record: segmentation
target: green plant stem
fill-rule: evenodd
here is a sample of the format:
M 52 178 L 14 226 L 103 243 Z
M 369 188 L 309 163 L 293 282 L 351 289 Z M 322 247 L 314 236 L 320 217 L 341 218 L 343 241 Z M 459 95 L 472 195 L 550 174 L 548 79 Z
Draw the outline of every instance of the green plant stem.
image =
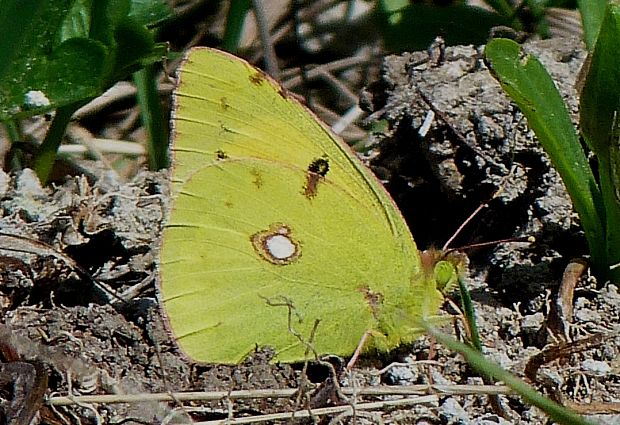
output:
M 239 43 L 243 29 L 245 18 L 250 6 L 250 0 L 232 0 L 230 3 L 230 7 L 228 12 L 225 31 L 221 46 L 222 49 L 233 53 L 238 50 Z
M 599 177 L 602 194 L 605 201 L 606 236 L 607 266 L 616 265 L 620 263 L 620 202 L 616 195 L 616 190 L 620 189 L 617 186 L 618 182 L 614 181 L 611 174 L 612 166 L 609 160 L 609 156 L 598 156 L 599 164 Z M 620 282 L 620 267 L 609 268 L 606 278 L 614 282 Z
M 461 303 L 466 320 L 471 334 L 470 335 L 472 346 L 481 353 L 482 351 L 482 345 L 476 321 L 474 309 L 470 294 L 463 279 L 459 276 L 458 280 L 461 299 Z
M 14 149 L 15 147 L 15 143 L 23 141 L 23 135 L 20 127 L 16 120 L 9 120 L 4 123 L 5 129 L 7 133 L 9 141 L 11 144 L 11 151 L 9 152 L 8 165 L 11 170 L 19 170 L 23 168 L 23 162 L 18 150 Z
M 475 310 L 472 302 L 470 293 L 463 278 L 459 276 L 458 280 L 461 299 L 461 304 L 470 333 L 471 343 L 472 347 L 482 355 L 482 344 L 476 321 Z M 496 395 L 489 395 L 489 402 L 495 412 L 505 417 L 506 414 L 502 406 L 500 398 Z M 494 381 L 491 377 L 484 375 L 482 377 L 484 383 L 488 385 L 493 385 Z
M 83 102 L 78 102 L 58 108 L 44 140 L 39 149 L 34 162 L 34 170 L 43 185 L 47 184 L 50 175 L 56 158 L 57 152 L 68 125 L 74 112 L 85 103 Z
M 439 331 L 425 322 L 423 325 L 428 333 L 434 337 L 442 344 L 449 348 L 462 354 L 467 362 L 480 373 L 496 380 L 503 382 L 523 397 L 525 401 L 540 408 L 554 421 L 560 424 L 567 425 L 592 425 L 592 424 L 570 410 L 558 404 L 539 393 L 523 381 L 502 368 L 498 365 L 485 359 L 479 352 L 469 346 L 458 341 Z
M 158 91 L 155 67 L 152 63 L 133 74 L 133 78 L 137 88 L 137 99 L 140 106 L 142 122 L 147 132 L 149 159 L 149 169 L 154 171 L 169 167 L 168 148 L 168 140 L 167 123 L 165 123 L 164 116 Z
M 14 120 L 9 120 L 5 122 L 4 121 L 4 126 L 7 132 L 9 140 L 12 143 L 23 140 L 22 139 L 22 135 L 18 123 Z

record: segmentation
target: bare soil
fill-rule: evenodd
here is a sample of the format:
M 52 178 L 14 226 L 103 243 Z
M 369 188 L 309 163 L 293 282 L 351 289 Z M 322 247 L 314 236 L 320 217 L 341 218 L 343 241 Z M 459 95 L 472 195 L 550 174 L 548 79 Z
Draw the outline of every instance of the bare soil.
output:
M 492 199 L 452 246 L 524 235 L 535 236 L 535 243 L 512 243 L 470 252 L 470 285 L 486 356 L 523 378 L 526 362 L 563 337 L 573 341 L 602 333 L 597 343 L 578 345 L 578 352 L 541 366 L 533 386 L 581 409 L 590 408 L 594 423 L 620 423 L 620 417 L 612 414 L 620 398 L 619 338 L 620 295 L 616 285 L 599 283 L 584 273 L 575 292 L 572 317 L 562 316 L 551 321 L 550 306 L 556 302 L 563 272 L 573 259 L 587 254 L 585 240 L 563 185 L 517 108 L 509 102 L 484 66 L 480 49 L 463 46 L 446 49 L 446 60 L 433 63 L 425 51 L 386 59 L 381 80 L 366 90 L 364 106 L 378 119 L 386 119 L 390 130 L 377 136 L 378 154 L 369 164 L 386 183 L 409 223 L 420 248 L 440 246 L 477 206 Z M 224 391 L 304 388 L 303 396 L 272 397 L 238 400 L 226 396 L 207 403 L 181 402 L 84 403 L 52 408 L 46 401 L 38 423 L 124 424 L 183 423 L 218 420 L 316 409 L 345 404 L 328 377 L 329 368 L 315 367 L 303 375 L 301 365 L 270 365 L 268 350 L 260 350 L 239 366 L 194 365 L 180 354 L 164 323 L 157 295 L 157 260 L 161 234 L 168 208 L 168 173 L 141 172 L 130 182 L 119 181 L 112 173 L 98 173 L 97 178 L 71 177 L 61 186 L 42 188 L 29 169 L 13 177 L 0 172 L 0 307 L 11 341 L 23 360 L 41 361 L 49 376 L 47 397 L 87 394 L 146 394 L 170 391 Z M 429 391 L 430 397 L 409 404 L 356 410 L 355 419 L 333 414 L 314 418 L 317 422 L 452 424 L 547 424 L 542 412 L 525 404 L 518 396 L 500 396 L 506 419 L 492 409 L 486 395 L 456 395 Z M 413 384 L 479 384 L 483 382 L 459 356 L 424 339 L 387 356 L 361 358 L 352 376 L 340 374 L 342 389 L 376 387 L 394 389 Z M 573 82 L 586 55 L 577 40 L 555 40 L 528 45 L 548 67 L 576 119 L 577 105 Z M 348 397 L 348 403 L 385 402 L 403 398 L 396 395 Z M 436 114 L 424 138 L 419 130 L 430 110 Z M 291 413 L 269 422 L 292 422 Z M 458 324 L 445 330 L 460 335 L 463 327 Z M 5 409 L 12 393 L 1 391 Z M 401 362 L 383 373 L 375 373 L 394 362 Z M 302 376 L 316 382 L 311 389 Z M 333 360 L 339 373 L 341 362 Z

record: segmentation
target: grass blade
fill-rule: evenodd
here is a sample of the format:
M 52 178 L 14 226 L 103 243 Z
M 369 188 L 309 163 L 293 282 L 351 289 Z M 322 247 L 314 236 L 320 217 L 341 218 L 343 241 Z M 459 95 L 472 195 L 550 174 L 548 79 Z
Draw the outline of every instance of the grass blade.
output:
M 427 324 L 423 324 L 427 332 L 448 348 L 463 355 L 468 363 L 480 373 L 496 380 L 502 381 L 520 395 L 529 403 L 541 409 L 554 421 L 563 425 L 593 425 L 572 411 L 554 402 L 541 394 L 522 380 L 513 375 L 496 364 L 485 359 L 481 354 L 471 347 L 456 340 L 441 332 Z
M 575 209 L 578 213 L 588 241 L 594 270 L 600 276 L 607 275 L 607 263 L 604 232 L 605 214 L 601 193 L 562 98 L 549 75 L 541 63 L 531 55 L 524 56 L 520 50 L 520 46 L 512 40 L 502 39 L 495 39 L 488 43 L 485 49 L 487 64 L 508 95 L 517 103 L 561 177 L 572 199 Z

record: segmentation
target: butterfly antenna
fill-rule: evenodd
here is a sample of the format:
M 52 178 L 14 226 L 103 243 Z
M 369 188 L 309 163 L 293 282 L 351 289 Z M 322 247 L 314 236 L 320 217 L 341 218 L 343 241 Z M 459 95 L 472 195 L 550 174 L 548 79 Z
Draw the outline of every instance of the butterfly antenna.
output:
M 533 243 L 537 240 L 534 236 L 528 235 L 524 235 L 526 236 L 515 237 L 473 244 L 467 245 L 460 247 L 447 249 L 445 252 L 446 254 L 451 252 L 467 250 L 492 246 L 508 243 Z
M 484 208 L 488 206 L 490 200 L 478 206 L 468 217 L 457 229 L 453 234 L 446 242 L 442 248 L 442 251 L 447 251 L 450 245 L 462 231 L 468 223 L 472 221 L 475 216 Z M 491 199 L 492 200 L 495 196 L 498 193 L 496 192 Z
M 500 187 L 488 201 L 478 206 L 458 228 L 443 246 L 442 251 L 447 254 L 451 252 L 477 248 L 481 248 L 491 246 L 507 243 L 524 242 L 531 243 L 535 243 L 535 237 L 528 235 L 508 238 L 491 241 L 472 244 L 457 248 L 448 248 L 450 245 L 461 232 L 483 208 L 487 207 L 490 202 L 501 193 L 503 187 Z
M 474 217 L 482 211 L 482 209 L 488 206 L 490 202 L 499 196 L 502 192 L 508 179 L 512 176 L 516 168 L 517 167 L 513 165 L 507 175 L 503 179 L 497 190 L 492 194 L 488 200 L 479 205 L 457 229 L 444 245 L 442 249 L 444 251 L 454 251 L 455 249 L 448 250 L 448 248 L 465 227 L 468 224 L 472 221 Z M 507 242 L 519 242 L 522 240 L 516 240 L 509 239 L 487 243 L 490 245 Z M 470 247 L 480 245 L 484 247 L 485 243 L 472 245 Z M 513 141 L 516 139 L 513 136 Z M 522 117 L 519 121 L 521 122 Z
M 469 148 L 475 153 L 483 158 L 490 164 L 497 166 L 496 162 L 472 143 L 454 126 L 449 118 L 433 104 L 431 100 L 424 92 L 417 88 L 416 90 L 418 94 L 429 107 L 431 111 L 443 121 L 456 138 L 459 141 Z M 514 173 L 516 168 L 513 164 L 508 174 L 504 177 L 502 182 L 499 187 L 488 200 L 477 207 L 470 215 L 457 229 L 444 245 L 442 250 L 446 251 L 450 245 L 472 219 L 484 208 L 503 191 L 505 183 Z M 511 149 L 512 157 L 514 157 L 514 143 L 516 140 L 516 131 L 512 136 L 513 145 Z M 522 117 L 518 120 L 517 125 L 522 121 L 524 117 Z M 503 241 L 498 241 L 494 243 L 505 242 Z M 516 242 L 508 240 L 507 242 Z M 449 250 L 454 252 L 454 249 Z

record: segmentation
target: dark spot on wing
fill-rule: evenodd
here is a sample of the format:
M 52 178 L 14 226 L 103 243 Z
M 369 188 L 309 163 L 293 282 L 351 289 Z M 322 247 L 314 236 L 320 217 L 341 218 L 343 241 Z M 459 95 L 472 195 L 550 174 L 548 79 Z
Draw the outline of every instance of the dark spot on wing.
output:
M 329 163 L 326 157 L 322 158 L 319 158 L 312 161 L 308 168 L 308 171 L 319 175 L 322 177 L 326 176 L 329 170 Z
M 262 175 L 257 169 L 253 168 L 250 172 L 253 178 L 253 184 L 259 189 L 262 187 L 263 183 L 263 179 Z
M 220 104 L 221 108 L 225 111 L 229 109 L 230 107 L 230 103 L 229 105 L 228 100 L 226 97 L 222 97 L 221 99 L 220 97 Z
M 374 318 L 378 320 L 380 315 L 379 313 L 383 300 L 383 295 L 379 292 L 375 292 L 371 290 L 368 286 L 363 286 L 358 288 L 359 291 L 362 292 L 369 308 Z
M 265 81 L 266 77 L 264 73 L 262 71 L 258 70 L 257 72 L 251 75 L 250 75 L 249 79 L 252 84 L 256 85 L 260 85 Z
M 230 128 L 226 126 L 223 122 L 220 122 L 220 127 L 222 131 L 222 132 L 227 133 L 234 133 L 234 131 Z
M 329 163 L 327 158 L 319 158 L 312 161 L 308 167 L 306 177 L 306 181 L 303 189 L 303 193 L 306 198 L 310 199 L 316 196 L 318 191 L 318 186 L 319 184 L 327 174 L 329 170 Z
M 216 152 L 216 156 L 218 160 L 222 160 L 227 159 L 229 158 L 225 151 L 218 149 Z

